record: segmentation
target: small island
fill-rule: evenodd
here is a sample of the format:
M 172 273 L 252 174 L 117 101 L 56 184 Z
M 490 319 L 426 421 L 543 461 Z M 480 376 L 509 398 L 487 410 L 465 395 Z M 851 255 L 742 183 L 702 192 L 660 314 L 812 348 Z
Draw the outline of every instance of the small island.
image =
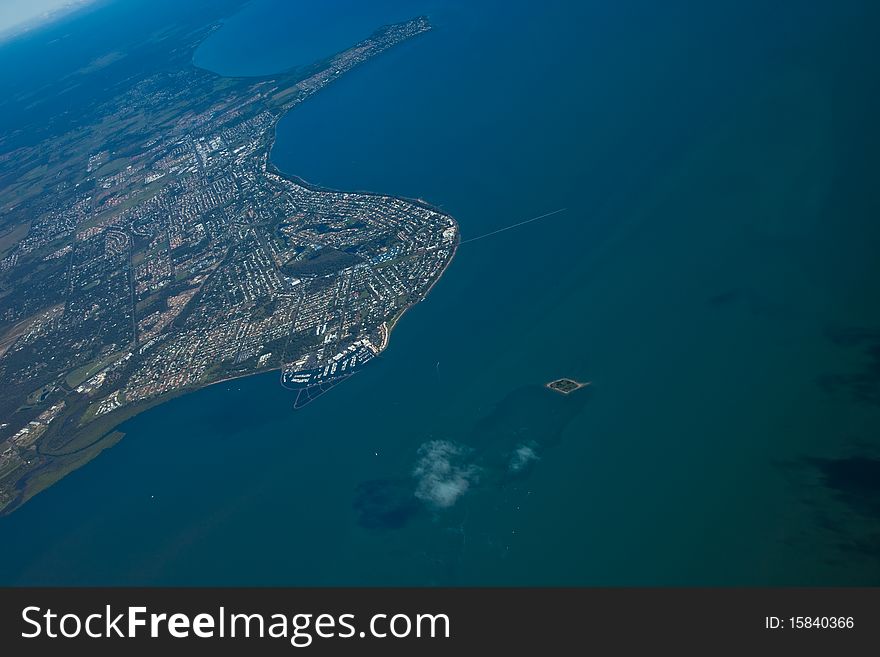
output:
M 592 382 L 579 382 L 573 379 L 567 378 L 559 378 L 544 385 L 548 388 L 562 394 L 567 395 L 581 388 L 591 385 Z

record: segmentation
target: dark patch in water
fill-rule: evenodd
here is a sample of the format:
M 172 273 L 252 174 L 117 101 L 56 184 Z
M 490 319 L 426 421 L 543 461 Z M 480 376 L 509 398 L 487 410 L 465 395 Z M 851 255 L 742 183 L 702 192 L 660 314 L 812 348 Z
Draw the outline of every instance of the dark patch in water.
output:
M 411 480 L 399 478 L 374 480 L 363 482 L 357 486 L 355 498 L 353 505 L 358 517 L 358 524 L 365 528 L 373 530 L 391 530 L 404 528 L 419 512 L 421 507 L 415 496 Z
M 815 458 L 807 459 L 808 463 L 819 470 L 826 486 L 835 492 L 839 499 L 861 514 L 880 518 L 880 459 L 863 456 L 854 456 L 840 459 L 827 459 Z
M 542 386 L 526 386 L 513 391 L 504 398 L 486 415 L 477 421 L 470 433 L 470 446 L 476 449 L 490 451 L 495 447 L 508 446 L 530 440 L 542 447 L 558 443 L 566 427 L 583 409 L 591 395 L 591 388 L 585 388 L 568 395 L 560 395 Z
M 845 392 L 858 402 L 880 406 L 880 330 L 869 328 L 838 328 L 827 329 L 826 334 L 833 343 L 841 347 L 861 349 L 865 355 L 864 367 L 859 372 L 844 374 L 826 374 L 819 377 L 819 385 L 830 394 L 836 394 L 841 391 Z
M 866 343 L 875 343 L 880 341 L 880 330 L 872 328 L 860 327 L 831 327 L 826 330 L 826 336 L 835 344 L 842 346 L 860 346 Z
M 526 477 L 547 450 L 560 442 L 566 428 L 582 410 L 591 396 L 591 388 L 583 388 L 568 395 L 560 395 L 542 386 L 526 386 L 513 391 L 504 398 L 486 415 L 478 420 L 471 431 L 467 445 L 474 449 L 477 462 L 483 473 L 485 482 L 503 484 L 510 480 Z M 530 452 L 529 457 L 524 464 L 518 451 L 526 447 Z
M 820 561 L 837 567 L 845 566 L 849 569 L 859 569 L 862 573 L 860 583 L 864 585 L 880 584 L 880 482 L 880 460 L 871 452 L 836 458 L 808 458 L 782 465 L 793 478 L 792 482 L 803 491 L 801 502 L 808 508 L 818 535 L 806 533 L 801 536 L 791 536 L 791 545 L 821 556 Z
M 451 486 L 461 486 L 463 496 L 472 488 L 490 486 L 502 487 L 528 477 L 544 456 L 545 452 L 560 441 L 566 428 L 584 408 L 591 396 L 591 388 L 584 388 L 567 395 L 560 395 L 541 385 L 530 385 L 512 391 L 485 415 L 474 423 L 465 440 L 434 440 L 423 443 L 420 454 L 410 478 L 383 479 L 364 482 L 358 485 L 354 504 L 360 526 L 374 530 L 403 529 L 423 508 L 433 508 L 431 495 L 416 496 L 417 489 L 438 485 L 448 494 Z M 424 449 L 433 444 L 433 451 L 440 451 L 441 460 L 437 467 L 426 467 Z M 454 498 L 451 503 L 437 506 L 445 511 L 456 503 Z

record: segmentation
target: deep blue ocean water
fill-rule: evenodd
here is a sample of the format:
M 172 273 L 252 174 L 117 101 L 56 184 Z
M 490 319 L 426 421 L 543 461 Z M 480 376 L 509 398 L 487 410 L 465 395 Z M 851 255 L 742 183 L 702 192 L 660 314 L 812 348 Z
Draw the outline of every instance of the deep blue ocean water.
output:
M 359 40 L 384 23 L 427 12 L 436 28 L 353 71 L 281 120 L 272 159 L 282 169 L 317 184 L 424 198 L 456 216 L 465 239 L 560 208 L 566 212 L 465 246 L 427 300 L 406 314 L 381 360 L 299 412 L 274 373 L 215 385 L 129 420 L 125 440 L 0 522 L 0 583 L 100 584 L 879 584 L 880 284 L 877 169 L 879 92 L 872 3 L 728 2 L 696 3 L 430 0 L 326 3 L 255 0 L 208 39 L 193 57 L 198 65 L 228 75 L 258 75 L 306 64 Z M 561 375 L 594 383 L 566 398 L 541 387 Z

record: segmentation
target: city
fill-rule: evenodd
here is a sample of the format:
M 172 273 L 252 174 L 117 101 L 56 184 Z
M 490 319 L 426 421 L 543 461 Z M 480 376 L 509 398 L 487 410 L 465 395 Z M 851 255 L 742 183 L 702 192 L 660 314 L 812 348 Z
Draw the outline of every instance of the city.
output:
M 222 78 L 180 59 L 178 68 L 146 74 L 92 107 L 89 124 L 32 145 L 15 147 L 15 134 L 0 144 L 0 370 L 0 511 L 8 512 L 122 437 L 114 428 L 124 420 L 177 394 L 219 381 L 279 369 L 283 386 L 300 391 L 295 404 L 301 406 L 362 367 L 386 347 L 391 329 L 408 307 L 424 298 L 453 257 L 460 238 L 454 219 L 424 202 L 379 195 L 324 190 L 280 174 L 268 161 L 276 123 L 285 113 L 353 67 L 404 40 L 431 29 L 425 17 L 382 28 L 366 40 L 314 66 L 271 78 Z

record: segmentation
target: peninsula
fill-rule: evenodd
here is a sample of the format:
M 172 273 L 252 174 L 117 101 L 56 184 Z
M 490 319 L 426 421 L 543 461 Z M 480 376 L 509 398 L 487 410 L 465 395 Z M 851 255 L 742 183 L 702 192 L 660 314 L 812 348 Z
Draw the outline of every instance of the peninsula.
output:
M 424 202 L 378 194 L 350 193 L 315 187 L 276 170 L 268 160 L 276 124 L 284 114 L 361 63 L 432 28 L 426 17 L 384 27 L 354 46 L 312 66 L 261 78 L 228 78 L 194 67 L 191 48 L 209 32 L 187 35 L 190 47 L 175 49 L 154 69 L 107 81 L 105 97 L 97 96 L 74 122 L 59 114 L 52 123 L 0 136 L 0 438 L 0 511 L 7 513 L 120 439 L 119 423 L 174 396 L 230 378 L 279 369 L 282 385 L 298 390 L 297 406 L 310 401 L 368 363 L 387 346 L 390 330 L 410 306 L 424 298 L 450 262 L 461 238 L 453 218 Z M 108 74 L 103 65 L 80 75 Z

